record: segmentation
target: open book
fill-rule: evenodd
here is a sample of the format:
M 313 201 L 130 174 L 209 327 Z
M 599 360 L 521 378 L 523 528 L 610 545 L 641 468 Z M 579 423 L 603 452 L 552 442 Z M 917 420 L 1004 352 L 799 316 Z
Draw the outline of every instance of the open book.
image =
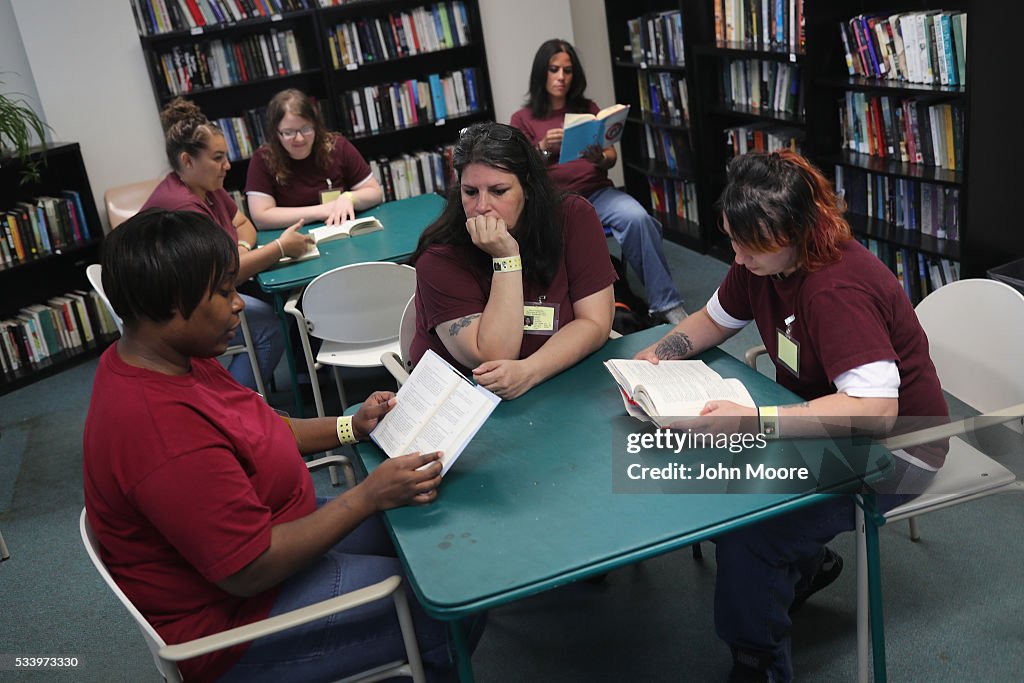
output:
M 474 385 L 453 367 L 433 351 L 427 350 L 397 394 L 397 404 L 379 423 L 369 436 L 390 458 L 410 453 L 442 451 L 442 476 L 446 473 L 500 401 L 499 397 L 481 386 Z
M 320 227 L 310 229 L 308 233 L 313 239 L 314 243 L 307 252 L 298 257 L 282 257 L 277 263 L 286 264 L 299 262 L 319 257 L 320 253 L 316 245 L 333 240 L 343 239 L 385 229 L 382 223 L 372 215 L 360 218 L 349 220 L 342 223 L 330 226 L 324 225 Z
M 738 379 L 725 379 L 700 360 L 661 361 L 657 365 L 644 360 L 608 360 L 605 365 L 619 386 L 627 412 L 633 417 L 666 426 L 676 417 L 697 416 L 709 400 L 727 400 L 750 407 L 757 406 L 748 391 Z
M 597 115 L 566 113 L 563 124 L 563 137 L 559 159 L 559 164 L 578 159 L 587 147 L 595 145 L 605 148 L 619 141 L 622 136 L 625 120 L 630 109 L 629 105 L 616 104 L 599 111 Z

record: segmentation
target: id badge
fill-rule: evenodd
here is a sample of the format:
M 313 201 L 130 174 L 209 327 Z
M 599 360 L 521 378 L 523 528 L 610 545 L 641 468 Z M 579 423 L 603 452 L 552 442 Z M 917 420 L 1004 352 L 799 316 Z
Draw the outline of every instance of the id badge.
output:
M 555 334 L 558 330 L 558 323 L 559 303 L 549 304 L 541 301 L 524 302 L 524 322 L 523 329 L 525 334 L 544 335 L 549 336 Z
M 782 365 L 795 376 L 799 378 L 799 359 L 800 343 L 791 337 L 791 330 L 788 326 L 785 330 L 777 328 L 777 356 Z
M 341 190 L 335 190 L 328 190 L 320 191 L 320 196 L 321 204 L 327 204 L 334 201 L 340 197 L 342 193 Z

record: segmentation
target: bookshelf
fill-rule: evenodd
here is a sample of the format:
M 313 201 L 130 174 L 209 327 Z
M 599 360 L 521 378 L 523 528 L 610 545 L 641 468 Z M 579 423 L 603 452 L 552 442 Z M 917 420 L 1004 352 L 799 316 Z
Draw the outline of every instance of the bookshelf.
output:
M 433 150 L 456 141 L 460 129 L 474 122 L 494 118 L 478 0 L 443 0 L 434 3 L 406 0 L 368 0 L 334 3 L 329 0 L 296 0 L 267 2 L 272 13 L 158 33 L 143 21 L 153 3 L 176 5 L 163 0 L 132 0 L 131 6 L 140 27 L 140 38 L 158 110 L 179 93 L 195 101 L 211 120 L 228 118 L 248 131 L 247 139 L 235 145 L 229 130 L 225 130 L 233 166 L 224 184 L 228 190 L 242 190 L 251 153 L 263 142 L 263 108 L 276 92 L 293 86 L 318 99 L 329 128 L 343 132 L 368 160 L 394 159 L 423 150 Z M 454 105 L 456 73 L 461 107 L 448 106 L 443 116 L 437 116 L 429 80 L 432 73 L 438 76 L 437 88 L 451 89 L 449 104 Z M 247 64 L 256 77 L 238 78 L 236 72 Z M 232 66 L 222 65 L 222 45 L 227 54 Z M 472 107 L 469 103 L 469 76 L 473 85 Z M 211 0 L 209 6 L 220 5 L 222 0 Z M 178 15 L 178 26 L 188 19 Z M 214 86 L 213 73 L 221 73 Z M 183 70 L 193 76 L 182 78 Z
M 84 270 L 88 264 L 98 262 L 102 229 L 78 143 L 57 143 L 44 150 L 38 149 L 32 153 L 35 160 L 43 160 L 38 181 L 19 184 L 21 167 L 17 161 L 5 159 L 0 164 L 0 212 L 14 208 L 17 202 L 31 202 L 40 197 L 61 196 L 61 191 L 72 190 L 78 193 L 83 215 L 90 231 L 90 239 L 70 240 L 63 246 L 52 245 L 50 250 L 40 249 L 37 255 L 22 262 L 0 266 L 0 334 L 10 334 L 3 322 L 15 319 L 25 307 L 41 304 L 46 305 L 48 300 L 74 290 L 90 291 Z M 97 341 L 54 353 L 40 362 L 24 364 L 16 370 L 0 373 L 0 395 L 8 393 L 99 353 L 113 337 L 97 335 Z
M 881 185 L 905 183 L 927 184 L 946 197 L 955 196 L 955 240 L 904 228 L 877 215 L 847 212 L 855 235 L 917 258 L 917 254 L 958 263 L 960 278 L 983 277 L 988 269 L 1024 256 L 1024 233 L 1016 228 L 1013 202 L 1020 185 L 1012 140 L 1018 117 L 1006 102 L 1011 86 L 1005 74 L 1016 58 L 1003 28 L 1024 19 L 1024 6 L 994 8 L 979 0 L 927 0 L 804 2 L 804 43 L 764 47 L 747 41 L 717 41 L 715 11 L 721 0 L 644 1 L 625 9 L 606 1 L 617 101 L 634 102 L 636 83 L 626 75 L 629 39 L 626 20 L 641 13 L 681 9 L 686 33 L 686 77 L 690 95 L 690 136 L 693 143 L 691 174 L 697 188 L 700 222 L 695 238 L 676 241 L 729 261 L 733 254 L 718 229 L 712 207 L 725 184 L 725 165 L 733 151 L 726 129 L 752 125 L 755 131 L 775 126 L 803 132 L 803 152 L 828 175 L 871 174 Z M 892 14 L 940 9 L 968 13 L 967 86 L 935 85 L 849 76 L 838 24 L 860 14 Z M 962 157 L 956 170 L 864 154 L 844 147 L 839 115 L 847 92 L 894 100 L 920 99 L 957 108 L 963 118 Z M 801 92 L 795 112 L 780 112 L 724 99 L 725 73 L 731 63 L 755 60 L 778 71 L 780 65 L 797 65 Z M 627 191 L 645 200 L 647 191 L 628 167 L 644 168 L 642 160 L 625 148 L 642 149 L 641 140 L 635 137 L 623 145 L 627 174 Z M 665 237 L 676 239 L 668 229 Z

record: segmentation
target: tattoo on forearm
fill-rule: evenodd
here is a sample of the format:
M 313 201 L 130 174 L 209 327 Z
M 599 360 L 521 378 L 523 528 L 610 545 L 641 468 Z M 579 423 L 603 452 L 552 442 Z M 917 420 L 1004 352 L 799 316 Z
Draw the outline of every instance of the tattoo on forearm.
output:
M 449 329 L 449 335 L 455 337 L 464 328 L 468 326 L 473 320 L 479 318 L 481 314 L 474 314 L 472 315 L 466 316 L 452 323 Z
M 655 353 L 659 359 L 664 360 L 681 359 L 693 351 L 695 345 L 685 333 L 677 332 L 666 337 L 656 346 Z

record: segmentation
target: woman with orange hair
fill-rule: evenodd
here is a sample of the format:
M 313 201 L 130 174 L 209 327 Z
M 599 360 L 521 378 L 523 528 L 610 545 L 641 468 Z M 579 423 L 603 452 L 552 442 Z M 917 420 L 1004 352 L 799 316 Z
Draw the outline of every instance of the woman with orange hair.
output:
M 684 320 L 660 340 L 636 356 L 651 361 L 688 358 L 725 341 L 753 320 L 776 369 L 776 381 L 805 400 L 800 404 L 749 408 L 727 401 L 711 401 L 703 409 L 705 424 L 721 417 L 713 431 L 745 419 L 767 437 L 806 435 L 816 422 L 864 424 L 881 433 L 892 428 L 897 416 L 947 417 L 948 411 L 928 349 L 928 340 L 901 285 L 883 263 L 852 238 L 841 204 L 825 177 L 801 155 L 788 151 L 750 154 L 735 159 L 729 164 L 727 185 L 718 202 L 722 231 L 730 238 L 736 261 L 704 308 Z M 790 681 L 793 677 L 789 642 L 792 612 L 813 593 L 836 580 L 843 560 L 824 545 L 840 532 L 854 529 L 853 496 L 835 495 L 821 502 L 749 526 L 716 539 L 717 572 L 715 606 L 716 631 L 733 651 L 732 681 Z M 944 459 L 942 449 L 896 452 L 899 486 L 878 497 L 879 507 L 887 510 L 919 492 Z

